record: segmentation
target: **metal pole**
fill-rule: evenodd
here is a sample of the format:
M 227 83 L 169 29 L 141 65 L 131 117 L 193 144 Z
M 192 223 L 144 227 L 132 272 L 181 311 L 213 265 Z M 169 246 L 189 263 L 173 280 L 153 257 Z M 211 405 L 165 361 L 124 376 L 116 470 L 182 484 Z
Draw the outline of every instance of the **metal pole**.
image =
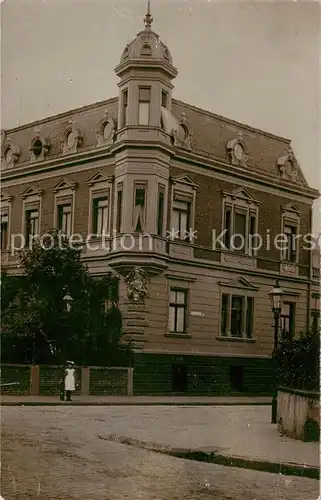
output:
M 277 390 L 278 386 L 277 373 L 277 355 L 276 357 L 277 352 L 278 342 L 279 322 L 279 318 L 280 314 L 279 311 L 275 311 L 274 316 L 275 321 L 274 324 L 274 346 L 272 355 L 273 365 L 273 372 L 274 382 L 272 402 L 271 423 L 277 423 Z

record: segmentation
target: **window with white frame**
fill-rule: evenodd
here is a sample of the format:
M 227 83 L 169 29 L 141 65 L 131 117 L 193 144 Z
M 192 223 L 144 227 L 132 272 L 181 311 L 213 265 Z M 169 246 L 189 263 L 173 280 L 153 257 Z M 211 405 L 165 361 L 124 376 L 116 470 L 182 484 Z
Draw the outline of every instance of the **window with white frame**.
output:
M 98 236 L 104 235 L 108 235 L 108 225 L 109 213 L 108 196 L 102 197 L 94 197 L 92 205 L 93 223 L 93 233 Z
M 146 220 L 146 207 L 147 187 L 147 183 L 135 182 L 134 185 L 134 210 L 133 214 L 134 218 L 133 223 L 134 231 L 139 233 L 144 231 Z
M 68 203 L 64 204 L 58 204 L 57 209 L 57 228 L 64 236 L 69 237 L 71 236 L 72 230 L 71 226 L 72 224 L 72 207 L 71 203 Z
M 149 124 L 150 116 L 150 106 L 151 92 L 151 88 L 149 87 L 139 87 L 139 97 L 138 118 L 138 124 L 141 125 L 147 125 Z
M 121 126 L 124 127 L 128 124 L 128 89 L 126 89 L 122 91 L 122 99 L 121 118 Z
M 295 308 L 296 304 L 293 302 L 284 302 L 282 306 L 282 311 L 280 316 L 281 324 L 281 329 L 282 337 L 285 338 L 290 339 L 294 338 L 295 334 Z
M 158 188 L 157 212 L 157 223 L 156 221 L 157 227 L 157 235 L 159 236 L 163 236 L 164 227 L 164 213 L 165 193 L 165 188 L 163 185 L 159 185 Z
M 223 212 L 223 221 L 224 243 L 227 250 L 233 251 L 251 256 L 255 256 L 255 250 L 252 249 L 256 247 L 255 234 L 257 233 L 258 221 L 258 202 L 251 197 L 245 190 L 241 189 L 231 194 L 224 193 Z
M 28 244 L 33 239 L 37 236 L 39 236 L 39 210 L 34 208 L 30 209 L 26 209 L 25 212 L 25 233 L 26 243 Z
M 282 260 L 285 260 L 289 262 L 296 262 L 297 246 L 297 226 L 293 224 L 294 225 L 290 225 L 289 223 L 284 225 L 284 241 L 282 247 Z
M 8 248 L 9 242 L 9 211 L 4 211 L 2 212 L 1 213 L 1 250 L 5 250 Z
M 251 296 L 247 296 L 230 293 L 223 293 L 221 297 L 221 330 L 220 335 L 225 337 L 246 338 L 252 338 L 253 334 L 253 324 L 254 302 L 254 298 Z
M 172 179 L 171 217 L 170 228 L 171 240 L 192 241 L 196 236 L 196 231 L 194 231 L 195 207 L 196 194 L 197 186 L 189 176 L 185 175 Z
M 281 208 L 282 210 L 281 225 L 282 223 L 281 231 L 282 235 L 281 246 L 281 260 L 294 264 L 298 262 L 299 246 L 299 240 L 300 216 L 300 212 L 293 204 L 289 204 Z
M 187 325 L 187 302 L 188 290 L 174 287 L 170 287 L 169 313 L 169 329 L 171 333 L 179 333 L 183 334 L 186 333 Z
M 183 196 L 183 199 L 176 195 L 176 197 L 174 197 L 172 215 L 172 226 L 171 230 L 175 239 L 189 241 L 190 228 L 191 208 L 191 201 L 186 200 Z
M 116 229 L 117 233 L 120 233 L 122 229 L 122 218 L 123 198 L 123 183 L 121 182 L 117 184 L 116 195 Z

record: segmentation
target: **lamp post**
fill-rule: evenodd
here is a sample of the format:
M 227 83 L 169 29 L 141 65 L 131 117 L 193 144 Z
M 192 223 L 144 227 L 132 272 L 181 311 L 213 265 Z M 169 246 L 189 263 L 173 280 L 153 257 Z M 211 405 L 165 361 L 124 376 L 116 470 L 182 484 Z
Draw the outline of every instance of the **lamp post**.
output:
M 277 375 L 276 354 L 278 345 L 279 327 L 279 320 L 282 309 L 282 300 L 284 292 L 279 285 L 279 281 L 276 281 L 275 287 L 268 293 L 270 298 L 272 311 L 274 315 L 274 343 L 272 355 L 274 375 L 274 384 L 273 391 L 272 404 L 271 423 L 277 423 Z

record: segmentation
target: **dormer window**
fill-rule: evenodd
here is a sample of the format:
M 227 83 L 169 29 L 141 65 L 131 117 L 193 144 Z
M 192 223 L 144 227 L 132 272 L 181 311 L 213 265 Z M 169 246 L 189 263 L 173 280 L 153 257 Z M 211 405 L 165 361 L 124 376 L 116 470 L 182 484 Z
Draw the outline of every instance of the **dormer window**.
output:
M 141 51 L 141 55 L 144 56 L 151 56 L 152 54 L 152 50 L 150 45 L 146 43 L 146 44 L 143 45 Z
M 43 147 L 42 143 L 40 139 L 36 139 L 33 144 L 33 152 L 36 158 L 37 158 L 41 155 L 42 151 L 42 147 Z

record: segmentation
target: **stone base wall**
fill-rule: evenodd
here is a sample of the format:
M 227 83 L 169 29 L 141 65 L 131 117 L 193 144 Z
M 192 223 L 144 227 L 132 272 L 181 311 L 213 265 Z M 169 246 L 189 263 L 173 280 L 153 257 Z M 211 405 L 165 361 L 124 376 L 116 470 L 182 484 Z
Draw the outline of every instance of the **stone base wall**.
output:
M 1 365 L 1 394 L 12 395 L 59 395 L 60 389 L 61 366 L 35 365 L 7 365 Z M 132 395 L 133 390 L 132 385 L 133 381 L 132 368 L 104 367 L 85 367 L 75 366 L 77 388 L 75 393 L 85 395 Z
M 202 395 L 215 396 L 235 394 L 268 395 L 272 394 L 272 382 L 271 359 L 265 358 L 235 357 L 172 355 L 168 354 L 136 353 L 134 367 L 134 395 L 141 395 L 147 394 L 154 395 L 162 395 L 177 393 L 185 393 L 189 395 Z
M 320 393 L 297 390 L 286 388 L 279 388 L 277 401 L 278 407 L 277 417 L 280 434 L 284 434 L 290 437 L 304 441 L 319 441 L 320 425 Z

